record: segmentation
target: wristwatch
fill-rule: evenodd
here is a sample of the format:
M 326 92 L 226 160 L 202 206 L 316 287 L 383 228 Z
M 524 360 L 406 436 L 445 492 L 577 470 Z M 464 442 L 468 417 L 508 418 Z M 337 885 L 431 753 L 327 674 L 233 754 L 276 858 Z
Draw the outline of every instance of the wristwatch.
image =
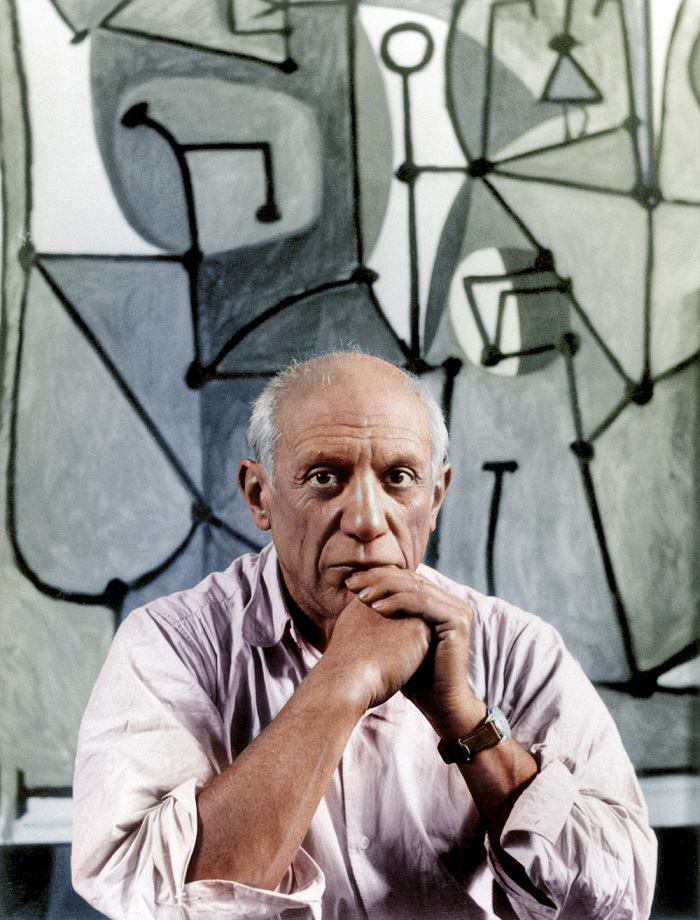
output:
M 468 763 L 480 751 L 508 740 L 511 736 L 511 730 L 507 719 L 501 710 L 496 707 L 489 707 L 485 721 L 476 729 L 465 737 L 449 741 L 441 740 L 438 745 L 438 751 L 446 763 Z

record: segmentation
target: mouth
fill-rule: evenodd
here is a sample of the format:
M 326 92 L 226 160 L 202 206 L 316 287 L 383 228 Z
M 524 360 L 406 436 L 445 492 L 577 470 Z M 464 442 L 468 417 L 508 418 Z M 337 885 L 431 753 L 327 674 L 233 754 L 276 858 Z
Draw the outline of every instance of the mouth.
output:
M 333 571 L 338 572 L 345 579 L 358 572 L 367 571 L 371 569 L 395 565 L 395 562 L 377 561 L 372 562 L 353 562 L 333 564 L 329 568 Z

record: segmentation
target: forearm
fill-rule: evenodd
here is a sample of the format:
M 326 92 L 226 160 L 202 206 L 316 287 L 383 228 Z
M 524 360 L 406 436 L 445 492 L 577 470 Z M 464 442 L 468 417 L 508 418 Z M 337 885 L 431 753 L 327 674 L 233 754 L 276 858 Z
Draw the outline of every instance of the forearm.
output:
M 493 845 L 497 846 L 503 829 L 513 806 L 522 792 L 538 774 L 536 760 L 514 738 L 478 752 L 469 763 L 457 765 L 486 827 Z M 483 723 L 487 714 L 487 706 L 471 694 L 454 707 L 451 713 L 433 725 L 442 739 L 449 740 L 465 737 Z
M 188 881 L 203 879 L 228 879 L 259 888 L 274 889 L 284 876 L 301 844 L 315 812 L 341 757 L 351 732 L 366 707 L 364 701 L 333 668 L 325 665 L 323 659 L 308 675 L 278 715 L 230 766 L 198 795 L 198 839 L 187 877 Z

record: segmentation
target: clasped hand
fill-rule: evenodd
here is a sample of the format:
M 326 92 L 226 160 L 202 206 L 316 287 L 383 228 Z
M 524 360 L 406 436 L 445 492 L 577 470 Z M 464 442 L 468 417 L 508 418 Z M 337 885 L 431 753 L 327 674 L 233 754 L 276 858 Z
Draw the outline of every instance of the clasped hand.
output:
M 422 712 L 441 736 L 448 737 L 463 733 L 465 724 L 478 724 L 483 718 L 485 707 L 474 697 L 468 682 L 470 632 L 473 612 L 467 603 L 416 572 L 394 566 L 386 566 L 356 572 L 346 580 L 346 587 L 367 607 L 393 622 L 393 627 L 408 623 L 415 629 L 418 621 L 426 626 L 422 634 L 427 639 L 422 656 L 414 660 L 406 659 L 404 674 L 393 676 L 403 680 L 393 691 L 400 689 Z

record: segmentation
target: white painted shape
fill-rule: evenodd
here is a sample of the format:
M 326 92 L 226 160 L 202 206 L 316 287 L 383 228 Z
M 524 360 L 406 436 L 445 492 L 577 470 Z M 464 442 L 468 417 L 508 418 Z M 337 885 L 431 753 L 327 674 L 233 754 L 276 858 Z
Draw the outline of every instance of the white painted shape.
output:
M 683 0 L 650 0 L 652 63 L 651 61 L 654 134 L 658 137 L 661 117 L 666 63 L 673 26 L 679 9 Z
M 700 825 L 700 776 L 688 775 L 666 775 L 640 778 L 640 783 L 648 808 L 651 827 L 679 827 Z
M 660 677 L 658 682 L 660 686 L 671 688 L 683 688 L 696 687 L 700 686 L 700 657 L 698 657 L 673 669 Z
M 445 49 L 449 25 L 440 19 L 413 11 L 361 6 L 359 16 L 378 61 L 384 79 L 391 119 L 394 171 L 405 161 L 402 78 L 383 64 L 380 52 L 383 36 L 394 26 L 413 21 L 429 30 L 434 44 L 433 54 L 427 66 L 409 78 L 414 161 L 419 165 L 464 168 L 465 160 L 445 105 Z M 366 262 L 381 277 L 374 287 L 383 309 L 396 333 L 408 342 L 410 335 L 410 290 L 408 228 L 408 186 L 393 179 L 386 214 L 375 248 Z M 446 174 L 423 174 L 416 184 L 418 244 L 419 296 L 424 319 L 433 267 L 444 224 L 455 197 L 464 182 L 464 173 L 455 172 Z M 413 43 L 413 57 L 422 56 L 419 37 L 405 39 Z M 397 56 L 398 35 L 390 43 L 391 54 Z M 402 52 L 405 60 L 409 51 Z
M 496 328 L 500 292 L 511 290 L 514 283 L 504 275 L 506 271 L 501 255 L 495 247 L 472 252 L 457 266 L 451 284 L 449 296 L 449 317 L 458 342 L 467 359 L 473 364 L 480 367 L 483 342 L 468 299 L 463 280 L 467 276 L 503 275 L 503 280 L 473 283 L 473 292 L 482 321 L 490 340 L 493 341 Z M 508 297 L 502 325 L 501 348 L 502 352 L 515 352 L 521 348 L 520 328 L 517 310 L 517 298 Z M 514 376 L 518 371 L 519 360 L 514 358 L 505 360 L 487 370 L 491 373 L 503 376 Z
M 73 802 L 71 798 L 50 798 L 28 797 L 25 814 L 11 825 L 11 836 L 7 843 L 16 844 L 62 844 L 71 842 L 73 811 Z
M 17 4 L 20 27 L 22 57 L 26 71 L 29 100 L 33 170 L 31 232 L 33 245 L 41 252 L 141 255 L 161 252 L 136 234 L 125 219 L 113 194 L 98 148 L 93 125 L 89 75 L 90 39 L 76 45 L 70 44 L 72 34 L 48 0 L 22 0 Z

